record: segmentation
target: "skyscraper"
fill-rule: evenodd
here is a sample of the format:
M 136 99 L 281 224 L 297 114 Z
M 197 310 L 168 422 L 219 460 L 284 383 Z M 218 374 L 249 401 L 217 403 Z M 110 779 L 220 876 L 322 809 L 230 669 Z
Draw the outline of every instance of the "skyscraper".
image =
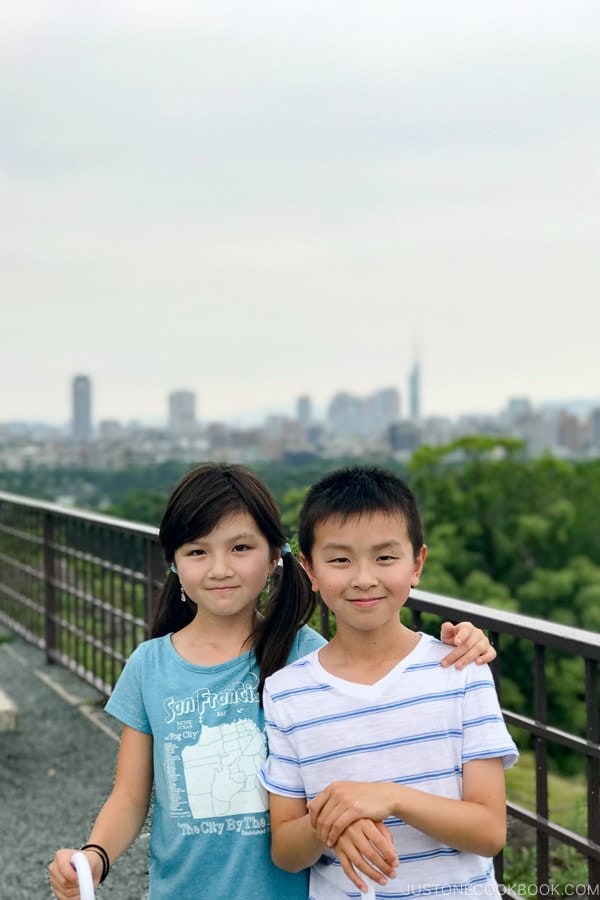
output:
M 82 443 L 90 440 L 92 432 L 91 411 L 91 382 L 89 377 L 85 375 L 79 375 L 74 377 L 72 384 L 72 433 L 75 440 Z
M 168 426 L 169 430 L 173 435 L 180 436 L 190 435 L 194 432 L 196 425 L 196 398 L 193 392 L 185 390 L 171 392 L 168 397 L 169 415 Z
M 301 395 L 297 401 L 297 421 L 306 428 L 310 425 L 312 417 L 312 407 L 311 400 L 309 395 Z
M 418 421 L 421 417 L 420 377 L 420 366 L 418 362 L 415 362 L 409 374 L 409 418 L 413 421 Z
M 329 404 L 327 414 L 327 420 L 330 431 L 335 434 L 342 435 L 357 435 L 363 432 L 363 400 L 358 397 L 347 392 L 339 392 L 334 395 Z
M 400 393 L 394 388 L 385 388 L 377 391 L 365 399 L 363 411 L 364 425 L 364 433 L 372 433 L 383 432 L 392 424 L 400 420 Z

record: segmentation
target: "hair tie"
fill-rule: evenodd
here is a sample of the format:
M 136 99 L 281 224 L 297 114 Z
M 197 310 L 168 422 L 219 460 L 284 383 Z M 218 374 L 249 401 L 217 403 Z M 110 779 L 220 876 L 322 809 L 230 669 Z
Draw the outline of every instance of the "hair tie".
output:
M 292 552 L 291 547 L 289 543 L 285 543 L 281 549 L 281 555 L 283 556 Z

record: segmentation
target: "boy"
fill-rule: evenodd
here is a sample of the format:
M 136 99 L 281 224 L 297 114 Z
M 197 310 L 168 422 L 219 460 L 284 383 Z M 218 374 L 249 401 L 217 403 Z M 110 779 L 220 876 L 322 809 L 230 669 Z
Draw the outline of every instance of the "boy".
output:
M 444 646 L 429 636 L 416 634 L 401 624 L 399 614 L 412 587 L 417 586 L 426 555 L 418 509 L 410 489 L 393 474 L 372 467 L 353 467 L 328 474 L 309 490 L 300 515 L 299 541 L 303 562 L 313 586 L 336 616 L 336 634 L 328 645 L 271 676 L 266 683 L 264 702 L 270 754 L 260 778 L 270 793 L 273 860 L 288 872 L 311 866 L 310 900 L 359 897 L 357 888 L 373 897 L 411 898 L 434 893 L 499 896 L 491 859 L 506 842 L 504 767 L 514 764 L 519 754 L 504 725 L 489 669 L 471 666 L 450 673 L 439 666 Z

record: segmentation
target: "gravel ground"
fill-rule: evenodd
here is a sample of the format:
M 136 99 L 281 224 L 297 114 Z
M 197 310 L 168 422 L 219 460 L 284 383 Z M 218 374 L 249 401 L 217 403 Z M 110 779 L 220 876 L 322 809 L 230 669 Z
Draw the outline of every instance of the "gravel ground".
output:
M 86 842 L 92 821 L 112 786 L 119 729 L 118 724 L 102 711 L 102 697 L 61 666 L 47 664 L 44 653 L 0 626 L 0 685 L 19 707 L 18 725 L 16 731 L 0 732 L 0 900 L 48 900 L 52 897 L 46 867 L 58 847 L 79 846 Z M 146 827 L 135 844 L 113 867 L 109 877 L 96 895 L 103 900 L 141 900 L 146 891 L 148 834 Z

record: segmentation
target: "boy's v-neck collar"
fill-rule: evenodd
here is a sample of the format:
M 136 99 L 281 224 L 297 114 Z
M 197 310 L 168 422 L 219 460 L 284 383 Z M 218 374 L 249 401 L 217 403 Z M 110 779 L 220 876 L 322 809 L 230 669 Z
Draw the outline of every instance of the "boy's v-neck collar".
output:
M 408 666 L 417 663 L 427 652 L 428 636 L 419 633 L 420 639 L 416 646 L 386 674 L 373 684 L 368 684 L 352 682 L 334 675 L 324 668 L 319 659 L 319 649 L 312 654 L 311 664 L 318 681 L 329 685 L 344 694 L 365 697 L 370 697 L 384 692 L 390 683 L 403 673 Z

